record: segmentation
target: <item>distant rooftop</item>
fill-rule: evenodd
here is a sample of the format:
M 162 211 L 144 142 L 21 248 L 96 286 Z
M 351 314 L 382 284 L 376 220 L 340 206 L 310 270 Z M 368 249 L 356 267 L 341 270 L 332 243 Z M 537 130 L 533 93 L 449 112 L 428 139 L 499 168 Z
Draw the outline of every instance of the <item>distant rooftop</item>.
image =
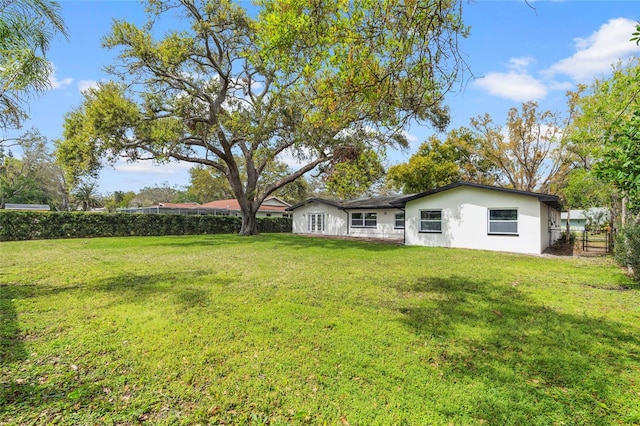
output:
M 49 211 L 51 206 L 44 204 L 15 204 L 5 203 L 5 210 L 9 210 L 32 211 Z

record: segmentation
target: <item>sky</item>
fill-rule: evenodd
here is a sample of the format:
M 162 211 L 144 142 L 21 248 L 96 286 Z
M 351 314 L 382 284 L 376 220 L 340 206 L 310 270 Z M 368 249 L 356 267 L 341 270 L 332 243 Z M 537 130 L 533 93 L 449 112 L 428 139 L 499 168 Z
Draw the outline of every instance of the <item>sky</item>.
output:
M 489 113 L 496 124 L 503 124 L 511 107 L 519 108 L 523 102 L 536 101 L 542 109 L 566 113 L 566 91 L 609 74 L 613 64 L 640 53 L 640 47 L 629 40 L 640 17 L 640 0 L 616 1 L 566 1 L 476 0 L 463 3 L 463 21 L 472 28 L 469 37 L 460 41 L 460 49 L 469 68 L 464 79 L 446 99 L 452 113 L 450 129 L 469 125 L 470 118 Z M 127 0 L 110 1 L 78 0 L 61 0 L 62 14 L 68 29 L 69 39 L 57 38 L 47 55 L 55 68 L 50 90 L 30 102 L 29 118 L 21 131 L 35 128 L 50 140 L 61 138 L 65 114 L 82 103 L 81 91 L 109 78 L 103 67 L 114 62 L 116 52 L 101 48 L 101 39 L 108 34 L 114 19 L 124 19 L 138 23 L 144 22 L 143 6 L 137 1 Z M 98 181 L 99 192 L 106 195 L 115 191 L 137 191 L 144 187 L 159 185 L 184 186 L 189 184 L 189 163 L 174 163 L 155 167 L 151 162 L 131 163 L 121 161 L 112 166 L 105 166 Z M 388 163 L 392 164 L 406 161 L 422 142 L 435 133 L 432 128 L 414 125 L 407 130 L 411 146 L 408 150 L 388 152 Z M 11 137 L 18 135 L 13 132 L 0 136 Z

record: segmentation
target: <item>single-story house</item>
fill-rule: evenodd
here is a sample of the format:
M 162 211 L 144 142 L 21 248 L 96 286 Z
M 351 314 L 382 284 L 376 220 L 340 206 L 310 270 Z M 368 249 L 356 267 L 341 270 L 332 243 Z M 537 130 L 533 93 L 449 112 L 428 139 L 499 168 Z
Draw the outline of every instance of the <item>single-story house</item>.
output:
M 328 235 L 398 239 L 409 245 L 466 248 L 534 254 L 540 254 L 557 240 L 560 234 L 560 205 L 558 197 L 551 195 L 496 187 L 466 182 L 459 182 L 418 194 L 393 197 L 382 197 L 344 202 L 315 199 L 311 199 L 288 208 L 293 214 L 293 233 L 316 233 Z

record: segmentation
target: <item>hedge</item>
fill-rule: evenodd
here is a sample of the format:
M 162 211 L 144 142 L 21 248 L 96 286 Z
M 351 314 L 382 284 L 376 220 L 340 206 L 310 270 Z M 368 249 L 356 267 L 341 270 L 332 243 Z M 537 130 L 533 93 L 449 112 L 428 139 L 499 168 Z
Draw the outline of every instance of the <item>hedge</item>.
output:
M 78 238 L 124 236 L 200 235 L 205 234 L 228 234 L 239 233 L 241 226 L 241 218 L 232 216 L 196 215 L 107 213 L 75 212 L 34 212 L 0 211 L 0 241 L 13 241 L 37 239 Z M 259 232 L 270 233 L 292 232 L 292 222 L 290 218 L 257 218 Z

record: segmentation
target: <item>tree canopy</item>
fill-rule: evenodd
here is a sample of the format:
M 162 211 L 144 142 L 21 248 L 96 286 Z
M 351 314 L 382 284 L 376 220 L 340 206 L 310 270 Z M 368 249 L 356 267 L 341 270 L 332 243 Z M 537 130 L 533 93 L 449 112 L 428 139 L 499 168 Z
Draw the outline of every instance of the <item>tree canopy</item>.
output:
M 347 143 L 345 133 L 373 129 L 383 136 L 376 143 L 407 145 L 401 131 L 412 120 L 429 123 L 441 129 L 448 123 L 448 111 L 442 97 L 458 82 L 464 67 L 457 50 L 457 40 L 468 33 L 460 18 L 460 0 L 414 1 L 397 0 L 320 2 L 309 0 L 258 0 L 259 11 L 251 16 L 239 5 L 227 0 L 148 0 L 148 22 L 143 28 L 125 21 L 115 21 L 111 34 L 103 40 L 106 47 L 120 51 L 118 59 L 109 70 L 119 81 L 104 83 L 87 93 L 82 105 L 67 115 L 63 140 L 60 144 L 61 157 L 71 175 L 95 172 L 105 160 L 125 156 L 133 161 L 148 158 L 161 162 L 174 160 L 187 161 L 214 168 L 226 177 L 244 215 L 241 234 L 257 233 L 255 214 L 265 197 L 333 158 Z M 299 165 L 269 186 L 258 188 L 259 178 L 273 161 L 280 161 L 286 155 Z M 166 32 L 160 39 L 156 27 L 174 12 L 184 25 L 180 30 Z M 243 171 L 237 161 L 238 155 L 243 158 Z
M 48 147 L 48 140 L 35 130 L 31 130 L 16 139 L 15 145 L 21 152 L 21 158 L 15 157 L 11 150 L 5 150 L 0 146 L 0 208 L 4 207 L 5 203 L 25 203 L 48 204 L 52 207 L 66 210 L 68 206 L 68 195 L 62 171 L 56 163 Z
M 638 154 L 639 141 L 637 132 L 640 127 L 640 58 L 632 58 L 628 62 L 616 64 L 611 77 L 595 79 L 591 84 L 582 86 L 573 96 L 573 103 L 575 110 L 575 118 L 567 131 L 567 139 L 569 143 L 569 150 L 580 159 L 580 166 L 614 188 L 610 192 L 620 198 L 626 198 L 632 208 L 640 207 L 640 158 Z
M 27 102 L 32 95 L 46 90 L 50 86 L 49 77 L 52 71 L 52 66 L 45 56 L 56 33 L 66 35 L 66 29 L 59 12 L 60 7 L 57 2 L 48 0 L 1 0 L 0 5 L 0 128 L 19 128 L 26 115 Z
M 391 167 L 387 175 L 388 185 L 395 189 L 399 189 L 405 193 L 419 193 L 460 180 L 461 176 L 461 168 L 459 164 L 461 156 L 457 147 L 448 140 L 443 142 L 433 135 L 429 140 L 421 144 L 416 153 L 410 157 L 407 163 L 399 164 Z
M 561 120 L 558 115 L 549 111 L 539 111 L 536 102 L 525 102 L 519 110 L 513 107 L 509 110 L 505 126 L 496 125 L 488 114 L 471 119 L 471 127 L 476 136 L 466 148 L 472 153 L 493 165 L 497 169 L 498 185 L 521 190 L 557 193 L 569 169 L 570 165 L 565 154 L 566 150 L 563 133 L 566 123 Z

